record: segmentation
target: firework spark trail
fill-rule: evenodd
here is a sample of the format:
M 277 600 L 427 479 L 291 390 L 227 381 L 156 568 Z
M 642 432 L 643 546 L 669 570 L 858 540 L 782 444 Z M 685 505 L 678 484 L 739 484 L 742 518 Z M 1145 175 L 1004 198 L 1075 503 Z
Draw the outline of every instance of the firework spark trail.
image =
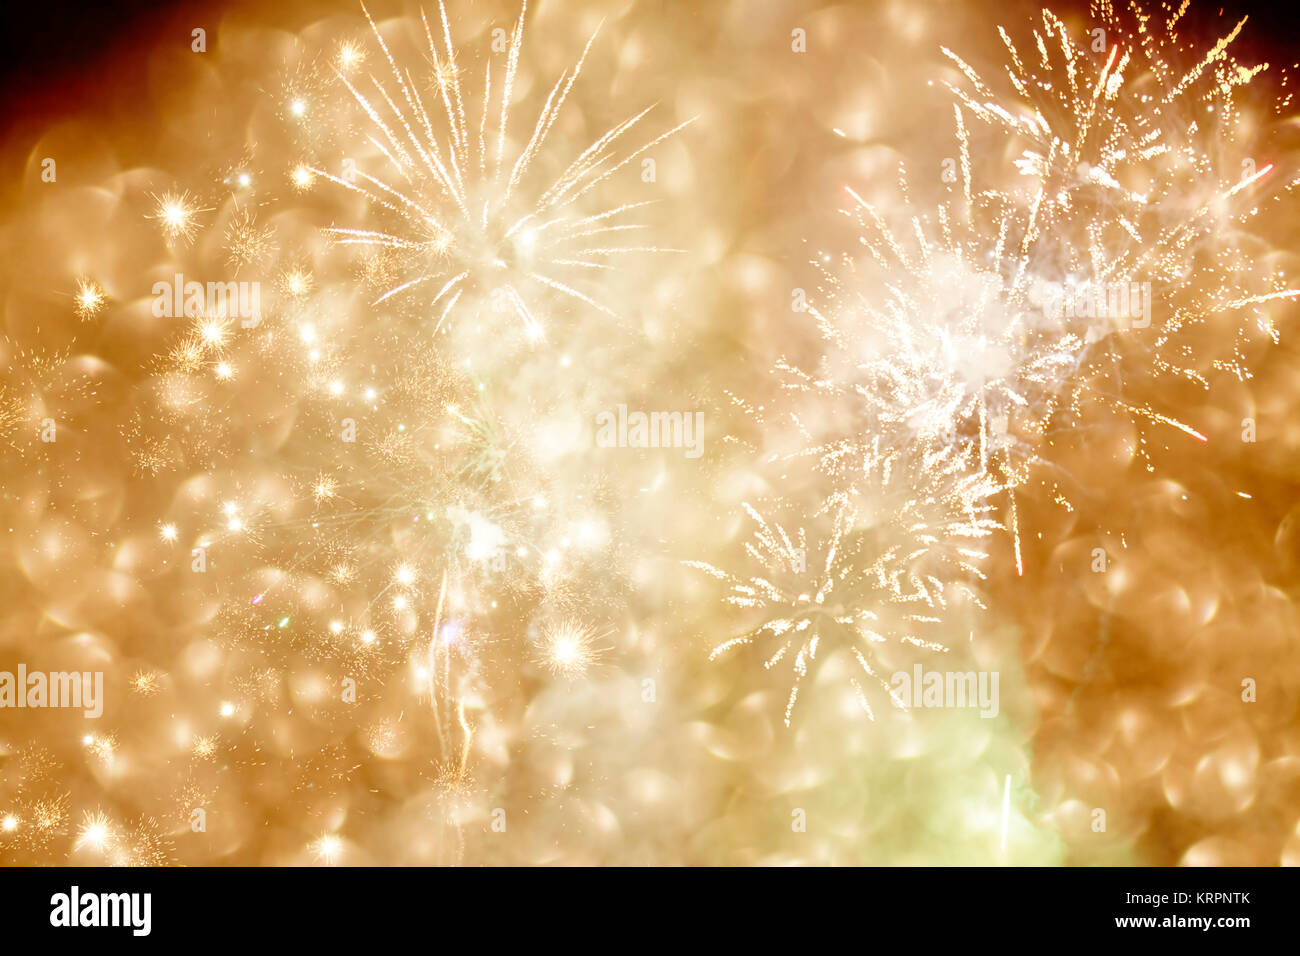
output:
M 998 29 L 1009 58 L 1006 74 L 1016 94 L 1010 102 L 999 101 L 972 67 L 946 49 L 974 90 L 947 83 L 956 99 L 965 196 L 971 197 L 970 136 L 962 111 L 1024 148 L 1015 164 L 1020 185 L 981 194 L 1017 212 L 1019 273 L 1063 287 L 1063 299 L 1077 298 L 1080 287 L 1148 285 L 1148 307 L 1158 315 L 1152 330 L 1098 308 L 1084 295 L 1085 308 L 1065 312 L 1063 332 L 1074 361 L 1057 363 L 1056 395 L 1076 413 L 1084 399 L 1098 400 L 1133 419 L 1171 427 L 1201 442 L 1207 439 L 1198 429 L 1154 407 L 1125 399 L 1118 379 L 1126 356 L 1137 353 L 1152 374 L 1171 374 L 1209 388 L 1205 366 L 1244 378 L 1251 374 L 1238 355 L 1208 357 L 1191 352 L 1180 336 L 1220 317 L 1236 326 L 1239 341 L 1254 328 L 1276 343 L 1277 331 L 1261 312 L 1242 323 L 1235 312 L 1296 296 L 1285 276 L 1260 267 L 1248 226 L 1264 203 L 1274 203 L 1300 182 L 1296 177 L 1260 197 L 1259 189 L 1274 171 L 1271 164 L 1256 170 L 1241 128 L 1240 93 L 1267 65 L 1242 67 L 1227 52 L 1245 24 L 1244 18 L 1189 67 L 1176 27 L 1189 5 L 1168 12 L 1163 24 L 1134 7 L 1135 32 L 1110 2 L 1093 4 L 1093 15 L 1111 44 L 1104 60 L 1072 42 L 1063 23 L 1048 10 L 1033 35 L 1037 59 L 1026 64 L 1006 30 Z M 1022 570 L 1018 527 L 1013 519 L 1018 570 Z
M 439 741 L 439 748 L 445 761 L 450 747 L 446 734 L 451 725 L 450 715 L 454 711 L 461 736 L 461 742 L 453 776 L 456 781 L 464 780 L 474 733 L 465 717 L 465 699 L 452 688 L 452 654 L 449 645 L 455 637 L 444 633 L 442 621 L 447 589 L 447 571 L 443 570 L 428 649 L 427 672 L 427 690 Z
M 645 224 L 621 221 L 624 214 L 649 204 L 643 201 L 619 201 L 590 212 L 579 201 L 623 168 L 688 125 L 689 120 L 623 153 L 619 150 L 626 135 L 652 110 L 648 108 L 602 133 L 548 183 L 533 187 L 531 201 L 521 199 L 554 125 L 582 69 L 595 36 L 594 32 L 573 68 L 558 78 L 512 165 L 506 161 L 509 115 L 523 41 L 526 2 L 510 35 L 506 67 L 494 105 L 492 67 L 485 68 L 478 132 L 475 136 L 444 2 L 439 1 L 443 50 L 424 16 L 423 23 L 441 115 L 432 110 L 409 72 L 401 68 L 367 11 L 373 34 L 391 75 L 369 77 L 374 91 L 364 91 L 341 73 L 337 74 L 376 131 L 367 138 L 398 176 L 392 183 L 362 170 L 340 177 L 314 167 L 310 172 L 356 193 L 402 222 L 402 231 L 335 227 L 328 231 L 339 243 L 394 251 L 405 257 L 405 275 L 377 298 L 377 303 L 424 286 L 436 290 L 426 303 L 431 310 L 441 307 L 434 329 L 439 331 L 462 301 L 478 310 L 487 300 L 498 312 L 505 306 L 519 318 L 530 338 L 543 338 L 545 302 L 538 289 L 548 289 L 613 317 L 615 311 L 580 288 L 584 272 L 610 270 L 609 259 L 636 253 L 680 251 L 652 245 L 608 245 L 608 239 L 645 228 Z M 495 109 L 495 139 L 489 135 L 489 121 Z M 447 129 L 444 137 L 437 134 L 434 117 Z
M 860 313 L 863 327 L 883 329 L 884 347 L 870 365 L 886 381 L 856 386 L 879 395 L 886 425 L 905 425 L 923 441 L 977 418 L 980 468 L 988 467 L 988 446 L 1005 435 L 1008 416 L 1030 412 L 1031 431 L 1039 434 L 1071 386 L 1088 392 L 1090 371 L 1124 338 L 1137 335 L 1119 317 L 1102 314 L 1045 315 L 1042 286 L 1054 282 L 1068 298 L 1080 285 L 1145 281 L 1170 288 L 1159 304 L 1167 311 L 1149 343 L 1152 367 L 1208 384 L 1202 372 L 1176 364 L 1161 353 L 1180 331 L 1210 315 L 1295 296 L 1282 277 L 1259 277 L 1265 289 L 1244 288 L 1259 273 L 1229 259 L 1209 266 L 1199 261 L 1198 249 L 1212 243 L 1225 250 L 1257 209 L 1247 192 L 1269 174 L 1271 166 L 1242 177 L 1236 164 L 1216 160 L 1200 139 L 1196 119 L 1185 133 L 1182 115 L 1207 108 L 1217 117 L 1217 129 L 1236 129 L 1236 93 L 1265 67 L 1242 68 L 1225 55 L 1241 23 L 1190 69 L 1180 72 L 1170 61 L 1179 40 L 1173 28 L 1187 5 L 1172 15 L 1159 39 L 1146 30 L 1132 37 L 1109 4 L 1099 4 L 1095 14 L 1117 40 L 1102 63 L 1072 42 L 1059 18 L 1044 10 L 1042 30 L 1034 33 L 1039 60 L 1027 66 L 1006 31 L 999 29 L 1010 61 L 1006 71 L 1018 99 L 999 102 L 979 73 L 947 49 L 974 91 L 947 84 L 954 95 L 964 203 L 937 208 L 939 240 L 927 238 L 920 216 L 909 215 L 917 251 L 910 256 L 879 213 L 852 191 L 863 242 L 881 272 L 877 284 L 835 320 L 813 312 L 836 345 L 852 338 L 835 325 Z M 1012 186 L 978 190 L 973 181 L 970 132 L 962 110 L 1024 146 Z M 1118 408 L 1202 438 L 1196 430 L 1157 411 L 1114 400 Z M 1135 58 L 1164 83 L 1161 95 L 1130 91 L 1130 74 L 1141 73 Z M 934 318 L 933 301 L 945 287 L 967 288 L 971 293 Z M 827 276 L 835 297 L 850 291 L 846 277 Z M 908 293 L 916 286 L 931 289 L 927 297 Z M 1142 181 L 1142 192 L 1120 183 Z

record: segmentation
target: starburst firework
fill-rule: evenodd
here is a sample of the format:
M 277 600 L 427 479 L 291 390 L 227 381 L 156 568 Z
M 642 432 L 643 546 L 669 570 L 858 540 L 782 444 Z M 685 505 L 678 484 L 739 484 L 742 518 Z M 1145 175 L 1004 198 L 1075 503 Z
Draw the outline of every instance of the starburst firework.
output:
M 370 26 L 390 73 L 369 75 L 369 87 L 338 75 L 374 128 L 370 141 L 386 161 L 390 179 L 358 169 L 339 177 L 320 169 L 313 172 L 362 196 L 393 219 L 388 229 L 334 228 L 330 233 L 340 242 L 395 254 L 401 264 L 400 281 L 381 292 L 376 303 L 406 293 L 422 292 L 428 309 L 437 312 L 436 333 L 460 303 L 469 309 L 514 313 L 531 339 L 544 336 L 545 322 L 539 291 L 550 290 L 612 316 L 613 310 L 580 288 L 582 275 L 610 270 L 612 260 L 632 253 L 667 251 L 659 247 L 621 243 L 619 237 L 645 228 L 625 217 L 646 202 L 588 203 L 598 189 L 637 158 L 684 127 L 686 122 L 622 153 L 625 137 L 650 113 L 650 107 L 608 129 L 561 167 L 544 161 L 551 132 L 582 69 L 595 33 L 573 68 L 559 77 L 522 146 L 510 135 L 510 118 L 527 11 L 526 2 L 511 33 L 503 71 L 486 66 L 477 117 L 464 82 L 444 3 L 439 2 L 442 49 L 426 15 L 422 20 L 433 74 L 426 86 L 416 85 L 409 71 L 401 68 L 373 20 Z
M 1300 182 L 1257 156 L 1267 149 L 1243 108 L 1247 87 L 1269 68 L 1267 64 L 1244 65 L 1230 54 L 1246 19 L 1194 56 L 1177 30 L 1190 2 L 1150 13 L 1137 6 L 1122 14 L 1109 0 L 1095 0 L 1090 45 L 1076 44 L 1062 20 L 1046 10 L 1032 36 L 1032 53 L 1023 56 L 1006 30 L 998 29 L 1008 57 L 1009 96 L 1000 98 L 989 83 L 952 51 L 944 51 L 965 76 L 966 84 L 947 84 L 955 97 L 964 201 L 970 208 L 996 201 L 1014 210 L 1014 228 L 1006 246 L 1018 274 L 1063 288 L 1068 302 L 1079 285 L 1149 284 L 1153 295 L 1146 321 L 1097 322 L 1092 310 L 1066 319 L 1064 333 L 1081 369 L 1060 379 L 1073 397 L 1103 394 L 1135 416 L 1202 436 L 1151 407 L 1125 404 L 1120 382 L 1100 382 L 1128 354 L 1136 354 L 1149 373 L 1178 375 L 1206 387 L 1214 370 L 1249 376 L 1238 354 L 1204 354 L 1190 344 L 1193 331 L 1210 323 L 1229 324 L 1241 344 L 1255 335 L 1276 342 L 1276 331 L 1261 305 L 1300 294 L 1284 274 L 1262 266 L 1263 244 L 1253 226 L 1263 208 L 1272 207 Z M 1010 169 L 972 169 L 972 135 L 964 118 L 990 131 L 994 141 L 979 139 L 980 154 L 1019 155 Z M 990 182 L 982 191 L 974 184 L 982 175 Z
M 978 607 L 981 603 L 975 586 L 982 577 L 983 541 L 999 527 L 960 474 L 938 467 L 926 472 L 903 466 L 899 454 L 882 450 L 879 441 L 850 441 L 817 449 L 816 466 L 833 474 L 838 487 L 810 515 L 820 531 L 811 536 L 803 524 L 791 533 L 781 521 L 766 517 L 748 502 L 743 507 L 756 528 L 743 549 L 757 573 L 738 575 L 703 562 L 687 562 L 727 585 L 726 602 L 761 618 L 757 625 L 715 647 L 711 657 L 760 641 L 776 646 L 764 664 L 769 669 L 788 659 L 794 677 L 784 713 L 787 727 L 803 682 L 823 645 L 850 652 L 867 680 L 887 686 L 875 660 L 891 644 L 939 652 L 947 649 L 928 635 L 957 596 Z M 874 714 L 858 676 L 852 681 L 867 716 Z M 927 488 L 916 481 L 941 475 L 942 481 Z

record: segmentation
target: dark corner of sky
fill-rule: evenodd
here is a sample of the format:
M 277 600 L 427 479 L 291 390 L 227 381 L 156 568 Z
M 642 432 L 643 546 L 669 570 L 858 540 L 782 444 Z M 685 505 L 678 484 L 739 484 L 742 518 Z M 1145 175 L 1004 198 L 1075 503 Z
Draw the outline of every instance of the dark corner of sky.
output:
M 191 28 L 222 8 L 221 0 L 30 0 L 0 4 L 0 140 L 33 133 L 64 114 L 81 112 L 113 102 L 129 102 L 134 91 L 142 91 L 146 77 L 139 67 L 143 53 L 175 32 L 180 41 L 186 39 Z

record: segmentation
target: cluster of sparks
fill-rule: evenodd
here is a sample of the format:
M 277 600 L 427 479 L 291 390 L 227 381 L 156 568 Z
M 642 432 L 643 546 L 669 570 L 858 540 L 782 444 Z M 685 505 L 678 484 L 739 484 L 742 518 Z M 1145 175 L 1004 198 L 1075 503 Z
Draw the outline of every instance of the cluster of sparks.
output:
M 296 192 L 331 184 L 366 199 L 367 212 L 384 230 L 335 226 L 323 231 L 336 246 L 362 251 L 361 282 L 372 290 L 371 309 L 393 304 L 415 320 L 400 333 L 378 337 L 395 348 L 378 362 L 375 332 L 363 325 L 323 331 L 320 317 L 332 291 L 300 266 L 282 272 L 283 329 L 302 346 L 306 387 L 297 440 L 283 454 L 299 506 L 290 520 L 270 518 L 273 502 L 244 493 L 227 502 L 220 535 L 233 546 L 250 549 L 270 568 L 239 583 L 222 613 L 228 645 L 258 662 L 250 671 L 276 673 L 303 655 L 365 680 L 368 688 L 403 686 L 427 707 L 431 777 L 443 795 L 453 863 L 464 852 L 454 807 L 473 786 L 471 755 L 477 728 L 493 719 L 483 712 L 489 684 L 510 658 L 512 621 L 544 620 L 532 654 L 550 679 L 580 680 L 601 656 L 600 632 L 575 604 L 568 583 L 602 555 L 607 539 L 590 482 L 558 483 L 535 465 L 511 415 L 495 401 L 490 379 L 472 372 L 474 355 L 437 336 L 452 315 L 514 312 L 532 341 L 542 338 L 543 317 L 554 311 L 549 291 L 607 315 L 613 312 L 576 287 L 587 273 L 605 274 L 617 256 L 663 249 L 607 243 L 641 227 L 621 220 L 645 201 L 607 201 L 615 175 L 677 129 L 614 155 L 646 110 L 600 135 L 544 185 L 534 181 L 553 167 L 550 135 L 587 56 L 559 80 L 514 159 L 508 122 L 523 42 L 525 7 L 511 32 L 502 74 L 485 68 L 477 125 L 469 117 L 469 98 L 446 9 L 440 2 L 441 50 L 426 16 L 421 21 L 433 75 L 416 82 L 372 19 L 374 53 L 346 41 L 333 58 L 334 79 L 352 94 L 384 169 L 334 176 L 320 163 L 298 163 L 288 175 Z M 235 213 L 225 235 L 232 265 L 258 264 L 268 257 L 273 239 L 248 206 Z M 357 439 L 360 454 L 350 455 L 336 433 L 340 417 L 359 407 L 384 423 Z M 318 863 L 344 861 L 347 844 L 327 833 L 309 847 Z M 207 365 L 225 354 L 200 330 L 188 340 Z M 166 229 L 191 220 L 190 208 L 168 210 L 165 201 L 159 215 Z M 391 743 L 393 726 L 375 725 L 367 738 L 378 753 Z M 280 330 L 271 328 L 260 341 L 266 355 L 278 355 Z M 251 673 L 243 698 L 256 700 L 267 684 Z M 359 76 L 366 61 L 384 63 L 388 72 Z M 292 121 L 306 112 L 297 93 L 287 113 Z
M 1207 356 L 1190 346 L 1188 332 L 1207 324 L 1226 323 L 1244 345 L 1253 334 L 1277 341 L 1265 305 L 1300 296 L 1300 289 L 1262 264 L 1251 221 L 1300 181 L 1278 182 L 1273 166 L 1253 160 L 1241 120 L 1240 93 L 1266 66 L 1243 67 L 1228 52 L 1245 21 L 1193 58 L 1176 29 L 1189 4 L 1158 17 L 1135 8 L 1125 15 L 1103 0 L 1092 8 L 1097 30 L 1079 43 L 1059 18 L 1045 9 L 1026 55 L 1002 27 L 1008 89 L 1004 96 L 956 54 L 944 49 L 963 79 L 945 84 L 952 98 L 957 155 L 948 160 L 948 196 L 928 214 L 918 211 L 906 173 L 900 178 L 898 200 L 883 208 L 846 186 L 861 248 L 858 253 L 814 258 L 822 294 L 806 307 L 824 347 L 816 367 L 780 361 L 774 370 L 789 401 L 787 426 L 833 480 L 831 498 L 867 483 L 880 462 L 871 456 L 844 456 L 868 442 L 898 450 L 907 483 L 921 500 L 947 502 L 957 524 L 928 526 L 941 539 L 975 530 L 989 534 L 998 502 L 1021 575 L 1024 570 L 1016 489 L 1032 480 L 1051 481 L 1056 501 L 1070 507 L 1059 476 L 1044 467 L 1055 429 L 1090 400 L 1194 440 L 1207 440 L 1194 426 L 1124 394 L 1124 375 L 1176 375 L 1208 389 L 1212 372 L 1250 375 L 1240 353 Z M 877 620 L 904 601 L 925 600 L 926 614 L 902 618 L 895 639 L 931 649 L 914 622 L 935 623 L 943 613 L 939 588 L 915 592 L 899 585 L 900 566 L 882 575 L 881 564 L 917 553 L 907 541 L 917 500 L 874 494 L 868 512 L 899 533 L 866 552 L 853 542 L 840 510 L 826 539 L 825 561 L 792 588 L 773 583 L 773 573 L 803 566 L 804 542 L 746 505 L 758 528 L 746 551 L 763 572 L 743 579 L 703 566 L 729 583 L 729 599 L 763 623 L 718 647 L 714 654 L 762 638 L 776 646 L 767 667 L 793 653 L 795 678 L 786 709 L 787 725 L 803 678 L 829 626 L 839 627 L 866 675 L 879 677 L 861 647 L 883 642 Z M 1048 307 L 1053 289 L 1060 304 L 1089 288 L 1150 289 L 1150 317 Z M 833 593 L 862 582 L 885 583 L 830 614 L 824 610 Z M 795 489 L 824 513 L 825 489 Z M 969 563 L 957 563 L 952 581 L 977 581 Z M 817 434 L 806 422 L 837 422 Z
M 305 691 L 314 704 L 327 707 L 342 679 L 360 682 L 363 702 L 395 693 L 419 702 L 420 727 L 430 741 L 426 776 L 443 795 L 449 863 L 464 851 L 451 811 L 473 785 L 472 748 L 487 708 L 488 683 L 519 659 L 536 665 L 531 679 L 568 684 L 588 677 L 609 649 L 599 601 L 575 599 L 572 580 L 612 561 L 610 523 L 596 504 L 600 476 L 556 477 L 532 462 L 517 410 L 546 404 L 475 370 L 474 339 L 436 338 L 453 314 L 513 313 L 535 344 L 548 321 L 580 309 L 615 317 L 598 293 L 622 257 L 670 250 L 621 240 L 648 228 L 627 215 L 650 204 L 635 162 L 687 124 L 632 142 L 652 109 L 618 122 L 577 150 L 557 131 L 596 35 L 550 92 L 523 141 L 516 141 L 511 119 L 524 44 L 525 3 L 502 51 L 487 55 L 477 109 L 446 6 L 438 2 L 440 45 L 426 15 L 410 26 L 421 33 L 433 73 L 417 79 L 368 13 L 371 42 L 343 39 L 321 67 L 294 71 L 282 117 L 303 145 L 284 173 L 292 202 L 312 193 L 362 197 L 367 228 L 324 226 L 317 247 L 346 258 L 332 274 L 280 233 L 271 220 L 284 197 L 264 168 L 271 158 L 250 149 L 211 186 L 172 186 L 141 196 L 141 213 L 178 261 L 214 248 L 228 276 L 261 283 L 262 316 L 247 324 L 236 300 L 175 303 L 180 330 L 157 358 L 125 435 L 140 475 L 159 477 L 189 467 L 219 475 L 220 494 L 197 509 L 175 509 L 157 524 L 156 536 L 184 570 L 195 553 L 218 552 L 233 575 L 220 574 L 215 640 L 238 662 L 211 711 L 176 730 L 190 761 L 192 781 L 175 794 L 179 821 L 212 796 L 211 771 L 251 742 L 246 720 L 281 694 L 284 679 L 305 665 L 331 669 Z M 148 817 L 128 826 L 96 808 L 72 828 L 66 802 L 31 802 L 21 796 L 0 820 L 0 845 L 36 853 L 61 836 L 79 859 L 132 864 L 168 863 L 173 848 Z M 247 409 L 239 390 L 272 380 L 286 381 L 301 414 L 272 471 L 233 447 Z M 87 275 L 72 292 L 75 315 L 88 323 L 115 303 L 102 286 Z M 303 858 L 325 864 L 349 861 L 348 842 L 328 831 L 305 844 Z M 375 168 L 339 172 L 326 129 L 341 128 L 345 156 L 372 147 Z M 383 718 L 366 728 L 365 744 L 381 755 L 398 745 L 403 718 Z M 137 671 L 128 686 L 141 702 L 164 691 L 172 677 L 151 666 Z M 117 741 L 104 734 L 83 742 L 87 759 L 113 773 Z M 341 87 L 359 112 L 333 124 L 324 113 Z M 369 290 L 365 321 L 351 321 L 351 290 Z M 37 413 L 25 395 L 12 396 L 14 427 Z M 343 755 L 321 752 L 319 759 L 337 779 L 347 776 Z M 363 423 L 356 438 L 339 435 L 344 421 Z M 377 334 L 370 317 L 382 308 L 389 327 Z

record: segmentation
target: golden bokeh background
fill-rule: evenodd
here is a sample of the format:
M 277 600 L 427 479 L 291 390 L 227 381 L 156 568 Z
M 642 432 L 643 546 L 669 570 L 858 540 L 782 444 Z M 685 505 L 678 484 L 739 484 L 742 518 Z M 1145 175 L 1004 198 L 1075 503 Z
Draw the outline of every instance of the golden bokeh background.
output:
M 815 354 L 815 338 L 790 308 L 791 290 L 816 285 L 810 257 L 856 241 L 843 216 L 845 184 L 887 202 L 906 163 L 917 202 L 934 201 L 945 187 L 935 170 L 954 152 L 946 45 L 992 76 L 1002 60 L 997 24 L 1020 30 L 1036 10 L 1020 3 L 550 0 L 530 3 L 513 103 L 527 123 L 600 26 L 551 143 L 572 157 L 612 125 L 653 103 L 641 143 L 689 119 L 693 123 L 653 148 L 654 182 L 634 163 L 605 185 L 618 203 L 654 200 L 642 217 L 662 253 L 634 256 L 600 279 L 617 317 L 550 297 L 540 346 L 482 318 L 435 339 L 427 308 L 372 300 L 387 267 L 328 241 L 327 228 L 364 221 L 367 204 L 327 183 L 294 184 L 298 167 L 377 155 L 335 70 L 340 43 L 366 49 L 363 71 L 384 65 L 359 4 L 238 2 L 168 17 L 146 41 L 111 49 L 85 101 L 12 122 L 3 159 L 18 172 L 4 194 L 0 411 L 3 541 L 0 670 L 103 670 L 106 708 L 98 721 L 71 710 L 0 710 L 0 860 L 8 864 L 828 864 L 1272 865 L 1300 863 L 1300 540 L 1295 491 L 1300 473 L 1300 357 L 1291 342 L 1295 303 L 1267 303 L 1279 342 L 1212 322 L 1198 332 L 1190 362 L 1210 376 L 1208 389 L 1126 368 L 1124 396 L 1197 428 L 1206 442 L 1091 407 L 1043 444 L 1044 467 L 1072 489 L 1067 509 L 1045 483 L 1021 489 L 1024 575 L 1004 534 L 992 542 L 983 613 L 968 608 L 945 622 L 946 640 L 1001 677 L 1001 713 L 889 710 L 863 720 L 835 657 L 808 677 L 796 721 L 783 725 L 787 675 L 750 653 L 709 658 L 736 626 L 715 585 L 682 562 L 725 562 L 744 544 L 743 502 L 773 490 L 755 462 L 761 431 L 730 396 L 761 406 L 784 401 L 770 369 Z M 176 274 L 263 281 L 264 323 L 196 346 L 190 321 L 153 315 L 151 285 Z M 705 454 L 591 447 L 592 414 L 617 406 L 704 412 Z M 449 558 L 493 506 L 541 501 L 520 520 L 541 564 L 486 574 Z M 1299 144 L 1280 61 L 1251 85 L 1247 114 L 1268 161 L 1293 177 Z M 512 28 L 516 3 L 447 1 L 465 83 L 476 85 L 496 28 Z M 1293 270 L 1294 200 L 1284 197 L 1257 221 L 1257 269 Z M 414 74 L 428 68 L 410 39 L 418 5 L 375 2 L 368 11 Z M 558 625 L 585 626 L 594 656 L 576 673 L 556 673 L 537 652 Z M 430 638 L 452 614 L 467 644 L 439 662 L 451 676 L 430 693 Z M 195 211 L 192 235 L 168 235 L 158 198 L 182 193 Z M 1185 33 L 1202 50 L 1234 24 L 1215 9 L 1196 11 Z M 500 461 L 473 458 L 462 412 L 501 431 L 484 444 Z M 332 440 L 343 414 L 361 423 L 355 447 Z M 1213 364 L 1233 352 L 1255 373 L 1244 381 Z M 1057 9 L 1082 41 L 1088 11 Z M 1103 576 L 1087 570 L 1097 546 L 1112 562 Z M 210 566 L 195 574 L 190 549 L 202 546 Z M 793 29 L 806 30 L 807 53 L 791 51 Z M 206 52 L 191 50 L 193 27 L 206 29 Z M 355 702 L 335 689 L 356 679 Z

